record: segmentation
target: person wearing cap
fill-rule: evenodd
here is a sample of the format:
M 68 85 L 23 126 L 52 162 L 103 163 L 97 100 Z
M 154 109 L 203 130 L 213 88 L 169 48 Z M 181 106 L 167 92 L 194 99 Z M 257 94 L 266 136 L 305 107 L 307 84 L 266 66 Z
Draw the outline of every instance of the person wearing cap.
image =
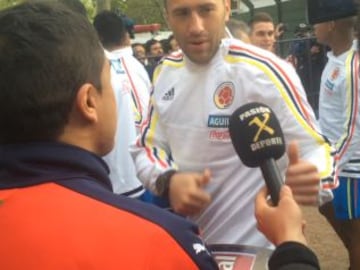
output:
M 133 55 L 132 47 L 130 45 L 130 34 L 125 21 L 122 17 L 111 11 L 101 11 L 94 19 L 94 25 L 111 65 L 111 79 L 117 101 L 118 119 L 118 129 L 116 133 L 116 141 L 114 149 L 103 158 L 110 168 L 110 177 L 112 184 L 114 193 L 147 200 L 151 199 L 151 195 L 147 193 L 138 179 L 131 156 L 128 150 L 130 144 L 136 137 L 139 132 L 141 126 L 146 118 L 151 86 L 150 80 L 144 67 Z M 128 127 L 125 130 L 124 126 Z
M 351 269 L 360 269 L 360 201 L 358 197 L 360 190 L 360 121 L 359 112 L 360 108 L 359 75 L 359 54 L 353 47 L 356 7 L 354 2 L 350 0 L 332 1 L 319 1 L 309 0 L 309 21 L 314 25 L 316 37 L 319 43 L 329 46 L 331 50 L 328 54 L 328 61 L 322 74 L 320 90 L 319 107 L 319 121 L 323 134 L 335 145 L 337 158 L 339 165 L 337 174 L 339 186 L 334 191 L 334 200 L 320 207 L 320 212 L 325 216 L 343 242 L 348 251 Z

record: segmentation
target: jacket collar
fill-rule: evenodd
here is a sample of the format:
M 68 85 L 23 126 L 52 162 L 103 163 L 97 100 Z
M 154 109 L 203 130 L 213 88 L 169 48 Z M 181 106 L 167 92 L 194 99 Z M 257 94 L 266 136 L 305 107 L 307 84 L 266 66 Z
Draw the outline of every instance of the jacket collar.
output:
M 66 144 L 49 142 L 42 142 L 38 143 L 33 143 L 6 145 L 0 145 L 0 189 L 16 188 L 36 185 L 44 183 L 83 178 L 101 183 L 106 188 L 112 190 L 111 183 L 109 177 L 109 169 L 103 160 L 98 156 L 81 148 Z

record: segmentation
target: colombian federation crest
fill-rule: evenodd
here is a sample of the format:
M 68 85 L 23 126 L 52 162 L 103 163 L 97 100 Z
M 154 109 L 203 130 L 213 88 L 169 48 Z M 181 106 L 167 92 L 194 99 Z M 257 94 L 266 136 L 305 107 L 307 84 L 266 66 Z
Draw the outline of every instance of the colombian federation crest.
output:
M 234 86 L 232 82 L 224 82 L 217 88 L 214 94 L 214 102 L 217 108 L 221 109 L 225 109 L 229 107 L 233 102 L 235 93 Z
M 331 80 L 334 81 L 338 78 L 340 74 L 340 70 L 339 67 L 336 67 L 335 71 L 334 69 L 331 75 Z

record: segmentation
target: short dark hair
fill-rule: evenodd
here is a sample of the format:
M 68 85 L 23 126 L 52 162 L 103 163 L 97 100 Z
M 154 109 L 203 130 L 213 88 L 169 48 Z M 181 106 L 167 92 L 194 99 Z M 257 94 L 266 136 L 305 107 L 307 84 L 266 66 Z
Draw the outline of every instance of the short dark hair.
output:
M 104 47 L 108 49 L 115 46 L 123 45 L 127 34 L 127 30 L 122 18 L 115 13 L 111 11 L 101 11 L 94 19 L 94 26 Z
M 131 44 L 132 48 L 136 47 L 137 46 L 142 46 L 145 50 L 145 47 L 143 43 L 136 42 Z
M 35 2 L 22 4 L 6 10 L 0 11 L 0 96 L 0 144 L 39 141 L 55 141 L 62 134 L 67 123 L 79 88 L 85 83 L 91 83 L 101 92 L 101 73 L 105 59 L 104 52 L 97 37 L 95 30 L 86 18 L 77 14 L 60 4 L 54 3 Z
M 146 53 L 149 53 L 147 54 L 151 53 L 151 47 L 155 44 L 160 43 L 161 45 L 161 42 L 155 39 L 152 39 L 148 40 L 145 44 Z
M 167 39 L 169 43 L 173 40 L 175 39 L 175 38 L 174 34 L 170 34 Z
M 252 28 L 255 23 L 264 22 L 269 22 L 274 24 L 274 21 L 270 14 L 269 14 L 265 12 L 257 12 L 259 13 L 255 13 L 254 15 L 248 23 L 250 28 Z
M 163 49 L 164 53 L 167 53 L 165 54 L 169 53 L 170 47 L 170 43 L 168 38 L 163 38 L 165 39 L 161 39 L 160 42 L 161 45 Z

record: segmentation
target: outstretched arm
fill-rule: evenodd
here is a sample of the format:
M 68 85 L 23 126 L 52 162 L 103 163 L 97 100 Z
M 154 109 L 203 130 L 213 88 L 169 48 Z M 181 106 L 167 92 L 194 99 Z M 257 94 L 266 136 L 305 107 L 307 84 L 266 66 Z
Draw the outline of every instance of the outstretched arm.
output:
M 305 245 L 307 244 L 305 237 L 303 233 L 305 226 L 305 222 L 303 218 L 301 209 L 295 201 L 291 190 L 288 186 L 284 185 L 281 190 L 279 203 L 277 207 L 272 206 L 269 202 L 268 197 L 268 191 L 265 187 L 257 194 L 255 205 L 255 214 L 258 224 L 258 228 L 271 242 L 277 246 L 287 241 L 294 241 L 299 242 Z
M 278 247 L 276 249 L 271 256 L 268 265 L 270 270 L 293 270 L 295 269 L 310 270 L 320 269 L 319 263 L 316 256 L 307 246 L 307 242 L 304 235 L 305 222 L 300 208 L 295 201 L 290 188 L 285 185 L 281 188 L 279 204 L 275 207 L 269 204 L 267 188 L 263 188 L 258 194 L 256 198 L 255 209 L 255 213 L 258 224 L 258 229 L 273 243 Z

